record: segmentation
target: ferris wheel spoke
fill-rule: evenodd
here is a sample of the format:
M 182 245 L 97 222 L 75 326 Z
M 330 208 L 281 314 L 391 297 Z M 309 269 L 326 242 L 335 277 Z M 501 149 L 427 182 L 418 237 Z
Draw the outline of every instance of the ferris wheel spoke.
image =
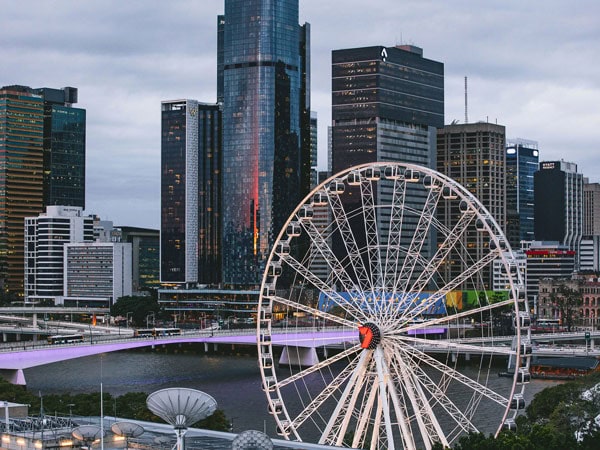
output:
M 419 323 L 409 324 L 403 327 L 393 331 L 389 334 L 397 335 L 401 335 L 411 331 L 428 328 L 437 325 L 441 325 L 449 323 L 465 317 L 472 317 L 485 311 L 489 311 L 511 305 L 515 306 L 515 300 L 511 298 L 506 300 L 500 301 L 483 306 L 471 309 L 455 314 L 427 320 L 427 321 Z
M 497 251 L 490 251 L 472 265 L 429 297 L 423 302 L 411 309 L 405 308 L 402 318 L 408 318 L 412 319 L 417 317 L 428 309 L 434 306 L 437 302 L 459 286 L 465 281 L 474 275 L 480 272 L 485 267 L 492 263 L 498 256 L 499 252 Z
M 468 209 L 461 217 L 450 233 L 446 237 L 444 241 L 440 246 L 431 260 L 424 268 L 417 280 L 411 288 L 411 291 L 422 292 L 427 286 L 432 277 L 437 273 L 439 268 L 444 262 L 450 253 L 455 247 L 466 231 L 469 225 L 477 215 L 473 209 Z
M 394 450 L 393 427 L 390 414 L 390 409 L 388 404 L 387 389 L 386 381 L 390 376 L 385 358 L 381 347 L 377 347 L 374 355 L 378 378 L 378 384 L 380 403 L 383 410 L 383 414 L 386 436 L 388 443 L 388 450 Z
M 412 385 L 419 396 L 422 407 L 421 412 L 425 417 L 429 418 L 441 443 L 448 447 L 450 446 L 448 438 L 442 429 L 433 412 L 431 406 L 431 402 L 439 404 L 464 432 L 476 432 L 478 431 L 467 415 L 462 412 L 448 397 L 445 390 L 444 384 L 434 382 L 428 374 L 424 371 L 420 365 L 411 363 L 412 359 L 405 351 L 399 348 L 397 354 L 405 373 L 405 377 L 407 385 Z
M 413 369 L 400 358 L 396 355 L 402 353 L 401 348 L 392 349 L 394 355 L 393 360 L 397 362 L 391 365 L 398 384 L 403 386 L 404 390 L 415 410 L 414 416 L 419 430 L 427 450 L 431 449 L 431 441 L 435 440 L 433 437 L 437 435 L 442 444 L 447 445 L 444 434 L 432 413 L 429 403 L 420 390 L 418 384 L 415 383 L 410 374 Z M 395 404 L 399 401 L 395 391 L 395 385 L 390 379 L 388 382 L 394 393 L 392 400 L 397 411 L 399 409 Z
M 289 377 L 278 381 L 277 386 L 281 388 L 287 385 L 295 382 L 332 364 L 336 362 L 352 355 L 362 350 L 361 345 L 356 345 L 318 363 L 292 375 Z
M 334 219 L 337 225 L 346 249 L 349 262 L 355 274 L 358 290 L 362 292 L 368 292 L 371 286 L 370 277 L 365 266 L 347 215 L 338 194 L 329 190 L 328 196 Z
M 421 213 L 409 248 L 403 262 L 401 270 L 394 287 L 394 291 L 404 292 L 408 292 L 410 281 L 416 268 L 416 263 L 417 259 L 421 254 L 423 246 L 427 239 L 427 234 L 430 229 L 432 221 L 435 215 L 437 205 L 441 196 L 441 190 L 430 189 L 425 204 Z
M 453 352 L 461 354 L 469 353 L 473 354 L 496 355 L 509 356 L 515 354 L 515 351 L 508 347 L 495 346 L 473 345 L 466 344 L 456 341 L 452 341 L 441 339 L 430 339 L 418 338 L 407 336 L 396 336 L 393 338 L 406 342 L 414 343 L 416 348 L 423 348 L 443 350 L 445 352 Z
M 406 183 L 404 177 L 396 177 L 394 180 L 390 217 L 389 232 L 387 238 L 386 258 L 384 266 L 384 273 L 383 277 L 385 286 L 394 286 L 400 258 L 400 253 L 402 234 L 402 228 L 405 208 L 404 207 Z
M 308 419 L 319 412 L 323 404 L 330 399 L 333 394 L 352 376 L 359 361 L 359 356 L 353 360 L 349 362 L 347 366 L 313 399 L 297 416 L 292 422 L 292 425 L 294 429 L 298 428 Z
M 323 293 L 338 306 L 351 313 L 352 317 L 356 319 L 357 321 L 366 320 L 366 316 L 364 311 L 353 303 L 346 300 L 338 293 L 334 291 L 317 276 L 294 258 L 290 256 L 286 256 L 285 262 L 308 282 Z
M 375 402 L 377 398 L 377 392 L 375 389 L 371 389 L 368 396 L 367 400 L 363 406 L 358 412 L 359 416 L 358 417 L 356 430 L 353 438 L 352 447 L 355 448 L 359 448 L 364 442 L 365 438 L 373 411 Z
M 508 399 L 492 390 L 486 386 L 464 375 L 455 369 L 440 362 L 426 353 L 413 347 L 414 357 L 416 357 L 433 368 L 459 382 L 470 389 L 474 392 L 479 392 L 489 399 L 504 407 L 507 407 L 509 403 Z
M 362 205 L 364 220 L 364 228 L 366 239 L 366 246 L 369 263 L 370 281 L 370 291 L 374 293 L 383 289 L 381 258 L 379 242 L 379 233 L 374 201 L 373 185 L 371 181 L 365 177 L 363 177 L 360 184 L 361 190 Z
M 371 362 L 372 350 L 361 352 L 357 365 L 353 371 L 335 408 L 322 433 L 319 444 L 331 443 L 335 445 L 340 445 L 343 438 L 341 435 L 340 444 L 334 444 L 339 437 L 340 416 L 343 420 L 344 414 L 342 413 L 347 411 L 348 405 L 354 395 L 358 395 L 358 391 L 357 386 L 363 385 L 367 370 Z
M 277 296 L 273 296 L 272 298 L 274 302 L 287 306 L 295 310 L 301 311 L 326 320 L 332 321 L 344 326 L 352 328 L 356 328 L 356 322 L 350 321 L 338 316 L 320 310 L 294 301 L 283 297 Z M 337 303 L 334 299 L 328 296 L 333 301 Z

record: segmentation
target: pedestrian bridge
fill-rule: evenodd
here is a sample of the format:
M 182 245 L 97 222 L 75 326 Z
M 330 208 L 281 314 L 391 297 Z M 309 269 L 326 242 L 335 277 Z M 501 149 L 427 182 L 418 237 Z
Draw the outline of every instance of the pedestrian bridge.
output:
M 85 342 L 53 345 L 42 342 L 23 341 L 0 346 L 0 376 L 14 384 L 25 385 L 24 369 L 67 360 L 109 352 L 161 345 L 192 343 L 204 343 L 206 351 L 212 345 L 216 348 L 219 344 L 232 345 L 257 345 L 256 329 L 249 330 L 206 330 L 190 332 L 175 336 L 139 337 L 99 336 L 95 335 L 87 336 Z M 292 332 L 272 332 L 271 341 L 273 345 L 298 348 L 300 352 L 294 352 L 303 360 L 296 362 L 301 365 L 305 358 L 309 361 L 315 360 L 317 347 L 336 346 L 345 344 L 354 345 L 358 343 L 358 330 L 343 328 L 332 328 L 315 333 L 315 329 L 307 328 L 305 329 L 296 329 Z

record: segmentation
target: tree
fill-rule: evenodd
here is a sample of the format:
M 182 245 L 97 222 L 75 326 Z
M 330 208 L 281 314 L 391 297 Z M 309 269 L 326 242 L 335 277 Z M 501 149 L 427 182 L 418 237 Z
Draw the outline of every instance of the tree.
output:
M 118 316 L 127 317 L 128 313 L 131 313 L 131 319 L 134 326 L 146 326 L 146 319 L 151 313 L 155 313 L 155 318 L 158 318 L 161 310 L 158 301 L 148 297 L 132 296 L 125 296 L 118 299 L 111 307 L 111 316 L 115 317 Z
M 583 303 L 582 297 L 578 289 L 573 289 L 564 284 L 560 284 L 557 291 L 550 294 L 550 300 L 554 306 L 559 312 L 563 322 L 567 327 L 567 331 L 570 331 L 574 323 L 574 319 L 576 318 Z

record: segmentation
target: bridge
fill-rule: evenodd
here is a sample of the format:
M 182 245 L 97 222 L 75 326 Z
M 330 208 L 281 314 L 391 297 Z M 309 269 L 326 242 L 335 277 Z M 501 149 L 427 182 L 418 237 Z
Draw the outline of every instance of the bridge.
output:
M 24 369 L 66 360 L 109 352 L 161 345 L 168 345 L 190 343 L 203 343 L 207 352 L 211 344 L 216 349 L 219 344 L 232 345 L 257 345 L 256 329 L 240 330 L 204 330 L 184 331 L 182 335 L 147 337 L 120 336 L 115 334 L 101 335 L 89 333 L 84 342 L 65 344 L 49 344 L 44 341 L 25 341 L 0 344 L 0 376 L 14 384 L 25 385 Z M 356 329 L 344 328 L 330 328 L 318 330 L 311 327 L 300 329 L 274 331 L 269 337 L 273 345 L 284 347 L 279 363 L 309 366 L 318 363 L 316 348 L 340 348 L 345 345 L 358 345 L 358 333 Z M 534 356 L 593 356 L 600 357 L 600 349 L 595 348 L 593 339 L 600 338 L 600 331 L 589 332 L 592 346 L 555 344 L 586 339 L 586 332 L 559 333 L 532 335 L 532 351 Z M 422 344 L 418 347 L 429 353 L 453 353 L 452 346 L 457 344 L 469 350 L 460 352 L 468 357 L 473 354 L 482 353 L 476 347 L 497 348 L 499 353 L 509 354 L 513 336 L 486 337 L 453 339 Z M 294 347 L 294 351 L 287 350 Z
M 114 335 L 106 336 L 89 335 L 84 342 L 65 344 L 49 344 L 45 342 L 25 341 L 0 345 L 0 376 L 14 384 L 25 385 L 26 381 L 23 370 L 29 368 L 61 361 L 109 352 L 161 345 L 167 345 L 189 343 L 203 343 L 206 351 L 212 345 L 224 344 L 231 345 L 257 345 L 256 330 L 208 330 L 204 329 L 173 336 L 123 337 Z M 316 348 L 348 343 L 354 345 L 358 343 L 358 330 L 343 328 L 333 328 L 317 333 L 311 328 L 288 332 L 282 331 L 271 334 L 271 343 L 278 346 L 298 348 L 298 352 L 283 352 L 281 362 L 291 362 L 300 365 L 315 363 L 316 355 Z

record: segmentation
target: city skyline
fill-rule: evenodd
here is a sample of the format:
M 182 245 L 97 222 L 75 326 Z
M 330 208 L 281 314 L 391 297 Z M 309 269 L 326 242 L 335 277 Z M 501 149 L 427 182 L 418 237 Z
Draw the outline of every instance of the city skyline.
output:
M 376 45 L 413 44 L 423 48 L 424 56 L 445 64 L 445 122 L 465 121 L 464 76 L 468 77 L 468 122 L 487 121 L 506 126 L 507 138 L 528 138 L 539 142 L 540 161 L 564 160 L 576 163 L 580 171 L 593 182 L 600 181 L 600 159 L 595 155 L 597 136 L 593 126 L 599 122 L 600 68 L 593 55 L 600 36 L 600 5 L 588 0 L 575 3 L 546 2 L 543 10 L 528 4 L 493 1 L 482 4 L 471 2 L 408 2 L 380 1 L 365 8 L 364 2 L 333 0 L 324 4 L 310 0 L 300 0 L 300 23 L 311 23 L 312 107 L 319 119 L 319 168 L 326 168 L 327 126 L 331 124 L 331 50 Z M 224 2 L 127 2 L 105 1 L 80 3 L 70 0 L 51 3 L 35 0 L 19 3 L 5 2 L 0 20 L 1 57 L 4 62 L 0 76 L 0 85 L 18 84 L 59 88 L 71 85 L 79 89 L 78 107 L 87 109 L 87 161 L 86 210 L 118 225 L 160 228 L 160 104 L 165 99 L 194 98 L 204 103 L 216 101 L 217 16 L 224 12 Z

